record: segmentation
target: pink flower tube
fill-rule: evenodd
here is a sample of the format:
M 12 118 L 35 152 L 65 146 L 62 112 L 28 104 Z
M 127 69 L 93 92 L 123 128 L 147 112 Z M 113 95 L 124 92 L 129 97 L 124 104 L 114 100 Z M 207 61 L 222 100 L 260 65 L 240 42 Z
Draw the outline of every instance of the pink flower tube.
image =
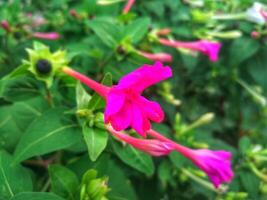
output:
M 128 1 L 125 6 L 123 10 L 123 14 L 127 14 L 131 8 L 135 1 L 136 0 L 128 0 Z
M 183 155 L 189 159 L 197 166 L 202 170 L 205 172 L 216 188 L 220 186 L 220 184 L 225 183 L 223 182 L 229 183 L 232 179 L 234 174 L 231 168 L 231 158 L 232 156 L 230 152 L 224 151 L 223 150 L 213 151 L 208 149 L 204 149 L 194 150 L 176 143 L 167 138 L 153 130 L 149 130 L 148 133 L 151 136 L 159 140 L 167 142 L 172 142 L 173 145 L 175 150 Z
M 162 38 L 160 38 L 158 39 L 159 43 L 160 43 L 166 46 L 168 46 L 176 48 L 184 48 L 189 49 L 194 51 L 198 51 L 208 56 L 211 61 L 214 62 L 218 60 L 218 55 L 221 48 L 221 44 L 217 42 L 213 42 L 205 40 L 190 42 L 174 41 Z
M 32 37 L 41 39 L 52 40 L 56 40 L 60 38 L 60 35 L 58 33 L 54 32 L 45 33 L 43 32 L 36 32 L 32 34 Z
M 119 132 L 115 130 L 110 126 L 107 126 L 107 130 L 114 136 L 118 139 L 130 145 L 139 150 L 149 154 L 153 156 L 162 156 L 167 155 L 172 151 L 174 150 L 173 144 L 169 142 L 162 141 L 154 139 L 139 139 L 132 137 L 128 135 L 123 132 Z
M 115 85 L 110 88 L 100 84 L 81 74 L 69 68 L 63 68 L 63 72 L 79 80 L 88 86 L 100 95 L 106 100 L 106 106 L 104 114 L 104 119 L 106 124 L 110 122 L 112 126 L 116 131 L 120 131 L 125 129 L 131 127 L 139 134 L 144 137 L 146 136 L 146 132 L 151 128 L 150 120 L 151 121 L 158 123 L 164 119 L 164 114 L 159 104 L 153 101 L 149 101 L 141 95 L 144 89 L 156 83 L 168 78 L 172 76 L 171 68 L 167 66 L 165 67 L 159 62 L 157 62 L 153 65 L 144 65 L 130 73 L 121 78 L 117 85 Z
M 168 62 L 172 62 L 172 55 L 171 55 L 167 53 L 150 53 L 142 51 L 137 51 L 138 54 L 152 61 Z

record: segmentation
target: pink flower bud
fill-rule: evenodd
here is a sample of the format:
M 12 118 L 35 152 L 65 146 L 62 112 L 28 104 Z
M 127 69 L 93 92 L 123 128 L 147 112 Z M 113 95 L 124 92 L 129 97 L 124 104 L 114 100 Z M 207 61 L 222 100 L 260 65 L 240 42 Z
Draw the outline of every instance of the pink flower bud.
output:
M 60 38 L 60 35 L 58 33 L 54 32 L 45 33 L 43 32 L 36 32 L 32 34 L 32 38 L 33 37 L 41 39 L 52 40 L 56 40 Z
M 2 20 L 1 23 L 1 27 L 7 31 L 8 32 L 12 31 L 10 30 L 10 26 L 7 20 Z
M 172 62 L 172 55 L 165 53 L 155 53 L 155 54 L 142 51 L 138 51 L 139 55 L 140 55 L 148 59 L 153 61 L 168 62 Z
M 159 36 L 164 35 L 169 35 L 167 34 L 171 33 L 171 29 L 169 28 L 163 28 L 165 29 L 161 29 L 157 30 L 156 34 Z
M 251 37 L 255 39 L 256 39 L 260 37 L 260 33 L 256 31 L 252 31 L 251 33 Z
M 123 14 L 127 14 L 131 8 L 135 1 L 136 0 L 128 0 L 128 1 L 125 6 L 123 10 Z

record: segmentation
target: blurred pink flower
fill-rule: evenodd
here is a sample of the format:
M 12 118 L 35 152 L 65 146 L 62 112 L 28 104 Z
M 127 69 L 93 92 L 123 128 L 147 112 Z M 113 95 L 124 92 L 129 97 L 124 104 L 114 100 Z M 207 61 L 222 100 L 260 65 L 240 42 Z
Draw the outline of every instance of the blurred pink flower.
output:
M 142 51 L 138 51 L 137 53 L 142 56 L 148 59 L 153 61 L 168 62 L 172 62 L 172 55 L 167 53 L 150 53 Z
M 214 62 L 218 60 L 218 56 L 221 46 L 222 45 L 218 42 L 213 42 L 205 40 L 196 41 L 192 42 L 174 41 L 166 39 L 160 38 L 159 38 L 158 42 L 166 46 L 170 46 L 176 48 L 184 48 L 189 49 L 194 51 L 198 51 L 208 56 L 211 61 Z
M 1 26 L 4 30 L 5 29 L 6 32 L 10 32 L 11 30 L 10 31 L 10 26 L 7 20 L 2 20 L 1 22 Z
M 183 155 L 189 159 L 202 170 L 205 172 L 216 188 L 221 184 L 225 182 L 227 183 L 231 182 L 232 179 L 234 175 L 232 170 L 231 167 L 231 153 L 223 150 L 213 151 L 208 149 L 204 149 L 194 150 L 176 143 L 167 138 L 153 130 L 149 130 L 148 133 L 151 136 L 159 140 L 172 143 L 175 150 Z
M 260 13 L 265 20 L 266 22 L 267 18 L 267 13 L 264 9 L 260 9 Z
M 119 132 L 115 130 L 110 126 L 107 126 L 108 131 L 114 136 L 118 139 L 130 145 L 139 150 L 147 153 L 153 156 L 162 156 L 167 155 L 172 151 L 174 150 L 173 145 L 172 143 L 168 142 L 166 142 L 154 139 L 138 139 L 130 136 L 123 132 Z
M 123 10 L 123 14 L 127 14 L 131 8 L 135 1 L 136 0 L 128 0 L 128 1 L 125 6 Z
M 251 37 L 255 39 L 260 37 L 260 33 L 256 31 L 252 31 L 251 33 Z
M 42 32 L 34 32 L 32 35 L 32 37 L 41 39 L 52 40 L 56 40 L 60 38 L 60 35 L 58 33 L 54 32 L 50 32 L 46 33 Z
M 153 66 L 148 65 L 144 65 L 130 73 L 121 78 L 118 84 L 113 86 L 110 88 L 99 83 L 69 68 L 63 68 L 63 72 L 79 80 L 84 83 L 103 97 L 107 101 L 104 116 L 105 123 L 111 123 L 112 127 L 117 131 L 118 131 L 131 127 L 137 131 L 141 136 L 146 137 L 146 131 L 150 129 L 150 120 L 157 123 L 161 122 L 164 118 L 164 114 L 159 104 L 153 101 L 149 101 L 141 95 L 144 89 L 158 82 L 168 78 L 172 76 L 171 68 L 167 66 L 165 68 L 160 62 L 156 62 Z

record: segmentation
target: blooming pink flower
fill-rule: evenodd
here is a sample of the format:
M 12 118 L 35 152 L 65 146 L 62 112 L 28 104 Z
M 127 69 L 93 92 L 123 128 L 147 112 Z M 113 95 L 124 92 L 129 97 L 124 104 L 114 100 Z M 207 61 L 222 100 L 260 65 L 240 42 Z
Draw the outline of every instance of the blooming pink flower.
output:
M 56 40 L 60 38 L 60 35 L 58 33 L 54 32 L 45 33 L 41 32 L 36 32 L 32 34 L 32 38 L 33 37 L 41 39 L 54 40 Z
M 267 18 L 267 13 L 264 9 L 260 9 L 260 13 L 263 17 L 265 20 L 266 22 Z
M 7 20 L 2 20 L 1 22 L 1 26 L 4 30 L 5 28 L 5 31 L 10 32 L 10 26 Z
M 131 8 L 135 1 L 136 0 L 128 0 L 128 1 L 123 10 L 123 14 L 127 14 Z
M 213 183 L 216 188 L 219 187 L 220 184 L 225 182 L 228 183 L 232 180 L 233 176 L 233 172 L 231 168 L 231 153 L 226 151 L 218 150 L 220 151 L 214 151 L 206 149 L 202 149 L 196 150 L 191 149 L 176 143 L 167 138 L 153 130 L 149 130 L 148 133 L 151 136 L 159 140 L 172 143 L 174 147 L 174 149 L 189 159 L 208 175 L 209 178 Z
M 218 60 L 218 56 L 221 46 L 221 44 L 217 42 L 213 42 L 205 40 L 196 41 L 192 42 L 172 41 L 167 39 L 159 38 L 159 42 L 164 45 L 169 46 L 176 48 L 184 48 L 189 49 L 194 51 L 198 51 L 208 56 L 210 60 L 214 62 Z
M 167 53 L 150 53 L 142 51 L 138 51 L 138 54 L 144 57 L 153 61 L 169 62 L 172 62 L 172 55 L 171 55 Z
M 169 66 L 165 67 L 159 62 L 157 62 L 152 66 L 148 65 L 144 65 L 141 67 L 121 78 L 118 84 L 110 88 L 100 84 L 77 72 L 68 68 L 63 68 L 63 72 L 81 81 L 94 90 L 103 97 L 107 101 L 104 116 L 105 123 L 111 123 L 112 127 L 117 131 L 123 130 L 128 127 L 131 127 L 137 131 L 140 135 L 145 137 L 146 131 L 150 129 L 150 120 L 157 123 L 161 122 L 164 118 L 164 114 L 159 104 L 155 102 L 148 100 L 140 95 L 143 91 L 143 90 L 152 85 L 156 83 L 172 76 L 172 72 Z
M 139 150 L 147 153 L 153 156 L 160 156 L 167 155 L 172 151 L 174 150 L 173 144 L 169 142 L 162 141 L 154 139 L 139 139 L 132 137 L 128 135 L 123 132 L 119 132 L 115 130 L 110 126 L 107 126 L 108 131 L 114 136 L 120 140 L 125 142 L 130 145 Z

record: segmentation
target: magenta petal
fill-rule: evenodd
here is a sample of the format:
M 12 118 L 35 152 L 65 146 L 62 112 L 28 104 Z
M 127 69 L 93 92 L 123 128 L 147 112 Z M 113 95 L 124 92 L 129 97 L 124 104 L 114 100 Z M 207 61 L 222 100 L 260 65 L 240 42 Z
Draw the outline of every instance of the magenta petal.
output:
M 152 66 L 148 65 L 144 65 L 125 76 L 119 81 L 118 87 L 123 89 L 127 88 L 131 88 L 137 92 L 140 93 L 146 88 L 156 83 L 168 78 L 172 76 L 172 72 L 170 67 L 165 67 L 159 62 L 154 62 L 156 63 Z
M 139 98 L 139 103 L 142 107 L 142 108 L 145 112 L 147 117 L 151 120 L 157 123 L 161 122 L 164 118 L 164 113 L 159 104 L 155 102 L 147 100 L 147 99 L 141 96 Z
M 221 48 L 221 44 L 217 42 L 212 42 L 203 40 L 202 42 L 201 40 L 201 45 L 203 45 L 204 49 L 205 50 L 202 50 L 203 53 L 208 56 L 211 61 L 214 62 L 218 60 L 218 55 Z
M 112 126 L 116 131 L 120 131 L 124 129 L 125 129 L 130 126 L 132 118 L 132 112 L 131 105 L 128 103 L 126 103 L 120 111 L 114 115 L 110 117 L 110 121 Z
M 106 124 L 109 120 L 110 116 L 111 116 L 117 113 L 123 106 L 126 98 L 124 93 L 122 92 L 117 91 L 113 88 L 112 88 L 109 93 L 107 99 L 106 108 L 104 114 L 105 122 Z
M 214 151 L 206 149 L 201 149 L 199 150 L 193 150 L 193 161 L 199 168 L 205 172 L 213 183 L 215 187 L 217 187 L 221 184 L 225 182 L 227 183 L 231 181 L 233 177 L 233 172 L 231 168 L 231 153 L 226 151 Z
M 132 110 L 133 114 L 132 121 L 132 126 L 137 132 L 139 134 L 144 137 L 146 136 L 146 131 L 150 129 L 150 124 L 149 120 L 144 117 L 142 111 L 138 105 L 134 103 L 132 105 L 133 109 Z

